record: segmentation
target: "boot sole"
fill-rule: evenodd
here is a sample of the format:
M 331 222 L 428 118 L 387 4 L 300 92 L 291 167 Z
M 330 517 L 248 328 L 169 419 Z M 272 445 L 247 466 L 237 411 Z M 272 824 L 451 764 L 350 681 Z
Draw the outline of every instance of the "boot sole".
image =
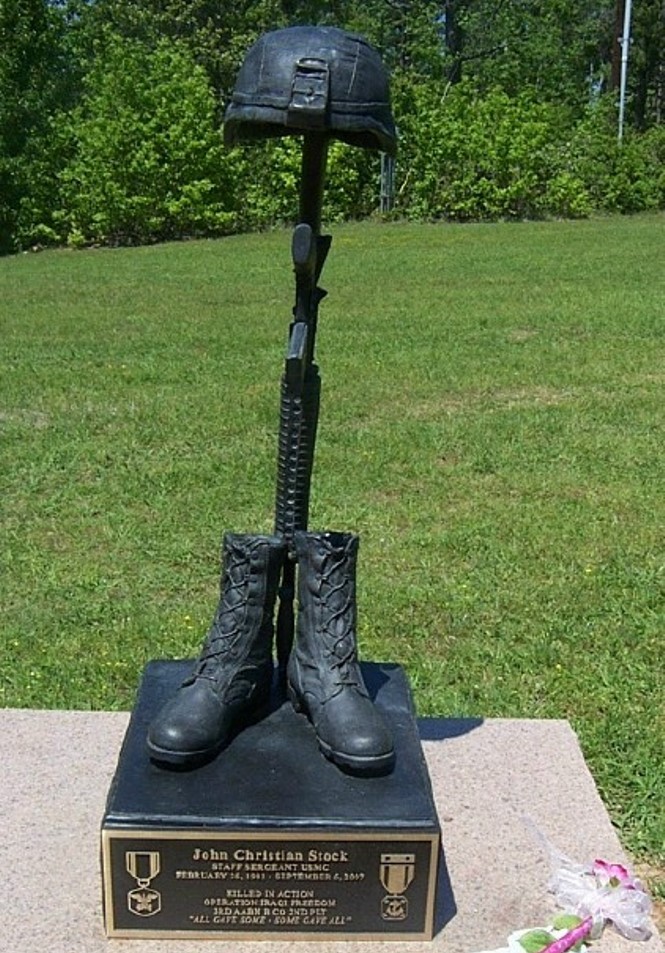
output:
M 361 776 L 371 776 L 387 774 L 394 768 L 395 756 L 394 750 L 384 755 L 363 757 L 350 755 L 334 750 L 317 736 L 319 748 L 324 755 L 338 766 L 350 773 Z
M 148 741 L 147 746 L 152 760 L 160 764 L 176 767 L 195 767 L 206 763 L 217 755 L 232 739 L 233 735 L 224 738 L 218 743 L 212 747 L 191 752 L 174 751 L 161 748 Z
M 394 749 L 384 754 L 363 757 L 352 755 L 334 749 L 319 737 L 308 707 L 297 694 L 292 685 L 288 682 L 287 687 L 288 696 L 295 711 L 305 716 L 313 727 L 316 735 L 319 748 L 323 755 L 339 767 L 351 773 L 361 776 L 367 776 L 387 774 L 393 769 L 395 761 L 395 754 Z

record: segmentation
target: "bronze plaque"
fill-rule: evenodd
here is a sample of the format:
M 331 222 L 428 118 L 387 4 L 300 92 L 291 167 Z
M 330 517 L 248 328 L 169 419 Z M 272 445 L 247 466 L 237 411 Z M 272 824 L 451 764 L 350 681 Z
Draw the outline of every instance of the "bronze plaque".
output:
M 340 832 L 288 832 L 224 833 L 195 830 L 152 831 L 103 829 L 102 838 L 106 934 L 117 937 L 228 937 L 243 938 L 396 939 L 432 939 L 439 834 Z

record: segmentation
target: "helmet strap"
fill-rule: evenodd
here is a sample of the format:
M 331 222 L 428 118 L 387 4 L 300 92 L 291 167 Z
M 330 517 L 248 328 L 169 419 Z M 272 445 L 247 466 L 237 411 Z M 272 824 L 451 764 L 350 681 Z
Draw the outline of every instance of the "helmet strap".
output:
M 328 63 L 323 59 L 308 57 L 299 59 L 294 68 L 290 100 L 287 110 L 287 125 L 315 129 L 325 129 L 328 109 L 330 77 Z

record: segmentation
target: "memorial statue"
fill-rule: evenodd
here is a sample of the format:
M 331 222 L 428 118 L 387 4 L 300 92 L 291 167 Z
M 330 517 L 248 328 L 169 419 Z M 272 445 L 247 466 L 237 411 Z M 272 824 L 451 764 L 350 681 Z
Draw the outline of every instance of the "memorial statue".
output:
M 390 108 L 388 77 L 377 52 L 360 37 L 330 27 L 293 27 L 265 34 L 247 51 L 225 119 L 226 143 L 286 135 L 303 136 L 302 174 L 298 221 L 291 240 L 296 292 L 281 391 L 275 530 L 274 535 L 244 535 L 228 533 L 224 536 L 220 603 L 192 673 L 154 719 L 148 732 L 148 747 L 153 760 L 181 766 L 195 765 L 211 758 L 268 705 L 273 681 L 273 640 L 276 635 L 277 661 L 292 704 L 310 718 L 322 753 L 347 772 L 363 774 L 389 772 L 395 762 L 392 733 L 367 693 L 358 661 L 356 626 L 356 569 L 359 538 L 347 532 L 308 532 L 308 509 L 321 386 L 314 350 L 319 303 L 327 292 L 317 286 L 332 240 L 320 233 L 322 200 L 328 144 L 332 136 L 356 146 L 395 154 L 396 136 Z M 297 578 L 298 620 L 293 625 Z M 278 596 L 279 608 L 275 633 L 274 616 Z

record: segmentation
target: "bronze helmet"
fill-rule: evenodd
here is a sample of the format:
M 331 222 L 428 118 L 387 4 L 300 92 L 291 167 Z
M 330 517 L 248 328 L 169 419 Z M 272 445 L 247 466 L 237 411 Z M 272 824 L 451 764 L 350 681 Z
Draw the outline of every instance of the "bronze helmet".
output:
M 251 46 L 240 69 L 231 101 L 226 111 L 224 129 L 225 142 L 231 146 L 238 141 L 322 131 L 355 146 L 380 150 L 394 156 L 396 149 L 396 132 L 391 112 L 388 74 L 377 51 L 361 37 L 333 27 L 297 26 L 273 31 L 263 35 Z

